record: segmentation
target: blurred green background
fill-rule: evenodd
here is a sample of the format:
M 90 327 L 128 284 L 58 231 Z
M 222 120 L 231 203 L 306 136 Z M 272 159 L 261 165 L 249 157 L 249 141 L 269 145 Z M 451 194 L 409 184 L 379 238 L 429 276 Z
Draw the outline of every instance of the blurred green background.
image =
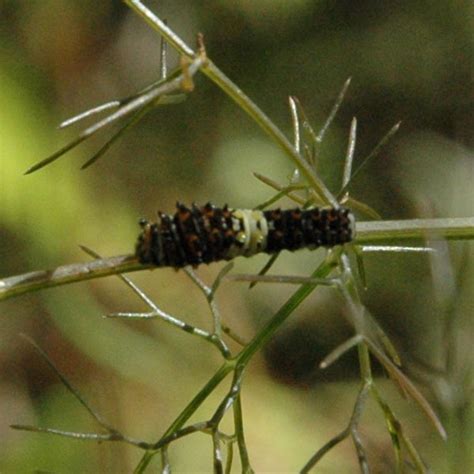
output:
M 253 207 L 273 193 L 253 177 L 254 170 L 284 182 L 293 170 L 287 159 L 241 110 L 201 74 L 196 77 L 196 88 L 185 103 L 154 111 L 86 172 L 78 168 L 105 142 L 107 131 L 36 174 L 23 176 L 25 170 L 75 137 L 75 130 L 55 130 L 63 119 L 102 102 L 133 93 L 159 76 L 159 37 L 119 1 L 0 1 L 0 277 L 87 260 L 77 245 L 85 244 L 106 257 L 132 252 L 141 216 L 153 217 L 158 209 L 171 213 L 176 201 L 227 203 L 234 207 Z M 379 211 L 384 218 L 473 216 L 473 103 L 474 9 L 472 1 L 406 2 L 381 1 L 239 0 L 233 2 L 169 0 L 147 4 L 192 46 L 197 32 L 204 32 L 208 54 L 286 133 L 291 134 L 287 95 L 297 95 L 316 128 L 323 123 L 344 81 L 352 75 L 351 89 L 324 143 L 319 172 L 332 190 L 338 190 L 351 117 L 359 118 L 356 165 L 396 121 L 403 120 L 400 132 L 353 182 L 353 195 Z M 23 332 L 34 338 L 110 423 L 132 437 L 155 441 L 221 363 L 214 349 L 159 322 L 105 320 L 102 315 L 116 311 L 144 311 L 142 303 L 115 277 L 53 289 L 4 302 L 0 306 L 0 472 L 130 472 L 142 455 L 138 450 L 114 443 L 94 444 L 11 430 L 8 424 L 21 423 L 85 432 L 98 429 L 34 351 L 18 335 Z M 433 263 L 426 256 L 377 254 L 366 258 L 368 281 L 365 303 L 393 339 L 405 362 L 405 369 L 435 407 L 448 429 L 449 443 L 443 443 L 414 404 L 406 402 L 382 373 L 379 383 L 426 461 L 439 473 L 469 472 L 474 438 L 472 398 L 473 244 L 456 242 L 442 249 Z M 244 383 L 243 402 L 250 456 L 256 472 L 296 472 L 315 450 L 346 426 L 358 388 L 357 358 L 352 353 L 324 372 L 316 370 L 319 362 L 331 349 L 351 335 L 336 293 L 327 289 L 310 297 L 250 366 Z M 244 284 L 224 283 L 217 296 L 225 322 L 248 339 L 277 310 L 294 288 L 259 285 L 249 292 Z M 163 309 L 189 322 L 210 329 L 211 319 L 204 299 L 183 273 L 164 269 L 132 275 Z M 362 434 L 374 472 L 393 472 L 393 453 L 379 408 L 370 403 L 363 421 Z M 194 435 L 172 445 L 170 456 L 175 472 L 211 472 L 211 442 L 205 435 Z M 318 473 L 357 472 L 357 460 L 348 440 L 325 457 Z M 307 275 L 318 263 L 321 252 L 282 255 L 274 273 Z M 237 259 L 237 272 L 257 272 L 267 258 Z M 207 418 L 227 389 L 225 383 L 194 420 Z M 199 274 L 210 284 L 222 265 L 199 269 Z M 179 60 L 170 52 L 170 67 Z

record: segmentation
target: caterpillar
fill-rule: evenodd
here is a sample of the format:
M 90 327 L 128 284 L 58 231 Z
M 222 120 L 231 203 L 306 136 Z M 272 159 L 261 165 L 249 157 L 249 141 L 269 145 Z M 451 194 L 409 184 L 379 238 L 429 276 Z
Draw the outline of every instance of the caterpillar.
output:
M 170 215 L 158 212 L 158 222 L 152 223 L 142 218 L 139 223 L 142 229 L 136 244 L 135 254 L 140 263 L 164 267 L 181 268 L 188 265 L 196 266 L 200 264 L 232 259 L 238 256 L 249 257 L 261 252 L 273 254 L 285 249 L 292 251 L 303 248 L 331 247 L 349 242 L 355 237 L 355 218 L 348 208 L 323 208 L 303 209 L 297 208 L 286 210 L 277 209 L 262 211 L 258 210 L 232 209 L 225 205 L 222 209 L 209 203 L 199 208 L 194 204 L 189 208 L 178 202 L 176 214 Z

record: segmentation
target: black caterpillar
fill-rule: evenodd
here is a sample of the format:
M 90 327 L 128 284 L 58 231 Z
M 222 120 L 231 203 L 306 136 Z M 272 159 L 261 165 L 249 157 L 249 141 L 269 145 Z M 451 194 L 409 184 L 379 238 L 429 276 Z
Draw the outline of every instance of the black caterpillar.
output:
M 177 202 L 177 212 L 173 215 L 158 213 L 159 219 L 158 223 L 150 223 L 143 218 L 140 222 L 142 231 L 138 238 L 135 253 L 140 263 L 179 268 L 189 265 L 196 266 L 200 264 L 232 259 L 237 256 L 251 256 L 261 252 L 273 254 L 285 249 L 292 251 L 303 248 L 331 247 L 349 242 L 354 238 L 355 222 L 352 212 L 346 208 L 315 208 L 307 210 L 298 208 L 287 210 L 274 209 L 266 211 L 231 209 L 226 206 L 219 208 L 209 203 L 202 207 L 194 205 L 190 208 Z

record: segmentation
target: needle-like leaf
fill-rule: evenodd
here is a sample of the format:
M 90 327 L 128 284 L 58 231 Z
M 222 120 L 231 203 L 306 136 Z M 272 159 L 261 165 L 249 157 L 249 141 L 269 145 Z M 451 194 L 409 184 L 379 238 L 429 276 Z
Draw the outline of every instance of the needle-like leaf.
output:
M 402 122 L 399 122 L 393 126 L 378 143 L 357 168 L 352 174 L 351 180 L 344 186 L 342 188 L 338 194 L 339 198 L 343 196 L 347 190 L 349 185 L 360 171 L 361 171 L 368 162 L 378 155 L 378 154 L 383 147 L 392 137 L 398 130 Z

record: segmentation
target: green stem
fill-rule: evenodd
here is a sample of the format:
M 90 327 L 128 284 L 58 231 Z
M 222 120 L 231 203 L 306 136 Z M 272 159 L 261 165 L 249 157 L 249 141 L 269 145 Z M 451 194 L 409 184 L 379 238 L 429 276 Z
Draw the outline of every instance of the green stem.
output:
M 237 439 L 241 462 L 242 468 L 242 472 L 245 474 L 253 474 L 254 471 L 251 467 L 247 449 L 245 439 L 244 432 L 243 419 L 241 398 L 241 394 L 239 394 L 233 406 L 234 414 L 234 423 Z
M 383 242 L 429 239 L 447 239 L 451 240 L 474 239 L 474 217 L 466 217 L 463 218 L 412 219 L 404 220 L 361 222 L 357 223 L 356 228 L 356 244 L 373 244 Z
M 0 301 L 27 293 L 53 287 L 121 273 L 143 270 L 144 267 L 131 255 L 123 255 L 125 256 L 112 257 L 104 259 L 99 259 L 84 263 L 64 265 L 51 270 L 44 270 L 36 271 L 14 276 L 8 277 L 0 281 Z

